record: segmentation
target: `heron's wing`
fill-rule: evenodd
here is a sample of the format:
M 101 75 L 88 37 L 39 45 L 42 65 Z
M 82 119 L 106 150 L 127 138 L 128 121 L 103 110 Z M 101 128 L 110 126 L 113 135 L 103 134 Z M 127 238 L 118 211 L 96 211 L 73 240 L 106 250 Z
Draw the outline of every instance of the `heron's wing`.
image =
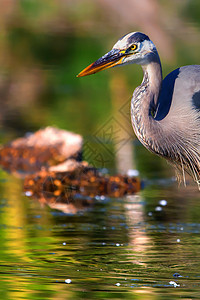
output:
M 157 110 L 155 118 L 158 121 L 163 119 L 167 116 L 169 112 L 178 113 L 179 109 L 181 109 L 184 105 L 185 111 L 190 108 L 194 108 L 200 112 L 200 65 L 188 65 L 190 66 L 185 66 L 177 69 L 172 72 L 166 76 L 162 83 L 162 87 L 160 93 L 157 105 Z

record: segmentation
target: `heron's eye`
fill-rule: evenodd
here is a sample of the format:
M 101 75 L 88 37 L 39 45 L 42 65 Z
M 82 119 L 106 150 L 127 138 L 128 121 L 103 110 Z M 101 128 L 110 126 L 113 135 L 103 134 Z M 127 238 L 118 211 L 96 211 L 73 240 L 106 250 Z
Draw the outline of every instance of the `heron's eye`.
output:
M 131 45 L 129 48 L 128 47 L 125 53 L 128 54 L 131 52 L 136 50 L 138 47 L 136 44 Z M 132 54 L 133 53 L 131 53 L 131 54 Z
M 130 48 L 131 51 L 133 51 L 137 49 L 137 45 L 135 44 L 133 44 Z

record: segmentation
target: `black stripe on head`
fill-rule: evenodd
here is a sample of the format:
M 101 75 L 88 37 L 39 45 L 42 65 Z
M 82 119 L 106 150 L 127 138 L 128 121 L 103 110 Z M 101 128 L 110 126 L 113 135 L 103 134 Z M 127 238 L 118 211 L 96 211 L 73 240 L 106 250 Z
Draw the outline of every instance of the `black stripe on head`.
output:
M 133 44 L 131 43 L 143 42 L 144 40 L 148 40 L 148 41 L 150 40 L 148 36 L 140 32 L 136 32 L 132 34 L 128 39 L 128 43 Z
M 195 92 L 192 97 L 192 103 L 195 109 L 200 110 L 200 91 L 196 92 Z

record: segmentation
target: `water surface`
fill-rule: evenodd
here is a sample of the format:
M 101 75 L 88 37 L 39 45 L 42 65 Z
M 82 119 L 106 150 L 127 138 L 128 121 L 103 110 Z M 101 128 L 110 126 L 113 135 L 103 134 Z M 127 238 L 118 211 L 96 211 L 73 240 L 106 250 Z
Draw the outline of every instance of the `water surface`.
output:
M 136 195 L 113 199 L 101 197 L 97 197 L 92 206 L 86 210 L 75 214 L 66 214 L 59 210 L 52 209 L 24 195 L 22 185 L 22 181 L 1 171 L 0 192 L 0 230 L 1 248 L 0 261 L 1 265 L 0 280 L 0 289 L 4 299 L 167 299 L 188 298 L 199 299 L 200 293 L 200 262 L 199 258 L 200 248 L 200 210 L 199 193 L 189 186 L 190 193 L 183 187 L 177 189 L 177 183 L 166 179 L 162 181 L 162 185 L 153 181 Z

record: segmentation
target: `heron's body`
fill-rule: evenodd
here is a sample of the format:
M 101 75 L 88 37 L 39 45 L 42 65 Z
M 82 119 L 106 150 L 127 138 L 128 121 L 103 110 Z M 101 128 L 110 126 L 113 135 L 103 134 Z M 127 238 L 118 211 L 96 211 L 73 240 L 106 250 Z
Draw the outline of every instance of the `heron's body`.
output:
M 116 43 L 111 51 L 81 72 L 78 76 L 83 76 L 91 74 L 106 68 L 122 64 L 135 63 L 142 65 L 144 76 L 141 85 L 135 89 L 131 102 L 131 119 L 134 130 L 137 136 L 144 146 L 153 152 L 165 158 L 177 167 L 182 170 L 183 178 L 186 170 L 199 185 L 200 177 L 200 79 L 200 65 L 185 66 L 172 71 L 163 81 L 162 76 L 162 70 L 159 56 L 155 47 L 151 40 L 146 35 L 136 32 L 125 36 Z
M 183 179 L 185 170 L 193 175 L 194 179 L 198 182 L 199 178 L 200 164 L 200 65 L 182 67 L 169 74 L 163 81 L 156 79 L 156 83 L 152 81 L 148 73 L 149 65 L 144 72 L 144 76 L 142 84 L 134 91 L 131 103 L 131 114 L 132 124 L 135 132 L 140 141 L 151 151 L 165 158 L 176 165 L 183 173 Z M 157 75 L 160 71 L 159 66 L 151 66 L 151 76 L 155 70 Z M 158 93 L 151 93 L 155 89 Z

